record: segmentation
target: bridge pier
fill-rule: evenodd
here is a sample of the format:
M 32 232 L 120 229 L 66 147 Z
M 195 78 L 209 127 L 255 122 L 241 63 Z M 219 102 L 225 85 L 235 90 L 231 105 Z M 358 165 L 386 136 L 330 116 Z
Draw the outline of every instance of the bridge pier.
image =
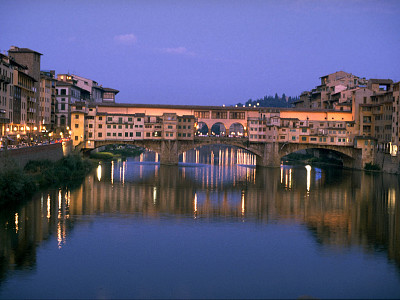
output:
M 179 155 L 178 148 L 179 150 L 178 143 L 180 143 L 176 140 L 162 140 L 161 143 L 160 164 L 165 165 L 178 165 L 179 159 Z
M 279 152 L 279 143 L 277 142 L 274 142 L 270 143 L 263 143 L 262 145 L 262 149 L 260 149 L 263 156 L 257 155 L 256 159 L 256 163 L 258 166 L 269 167 L 278 167 L 280 166 L 281 158 Z

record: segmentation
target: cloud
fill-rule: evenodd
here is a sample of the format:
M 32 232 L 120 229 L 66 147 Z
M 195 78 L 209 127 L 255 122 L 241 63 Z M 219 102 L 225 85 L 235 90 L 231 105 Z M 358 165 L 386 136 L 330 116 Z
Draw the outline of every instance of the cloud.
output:
M 178 47 L 174 48 L 163 48 L 162 47 L 161 52 L 170 54 L 181 55 L 195 56 L 196 54 L 193 52 L 188 50 L 187 48 L 183 47 Z
M 114 40 L 119 43 L 128 45 L 136 43 L 137 39 L 137 38 L 134 34 L 130 33 L 132 34 L 127 34 L 114 36 Z

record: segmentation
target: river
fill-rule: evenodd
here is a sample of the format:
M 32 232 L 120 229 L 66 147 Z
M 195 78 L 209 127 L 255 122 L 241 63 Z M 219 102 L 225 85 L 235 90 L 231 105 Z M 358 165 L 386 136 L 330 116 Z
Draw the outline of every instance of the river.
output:
M 0 298 L 259 298 L 400 298 L 400 233 L 399 176 L 361 172 L 328 167 L 306 167 L 302 165 L 283 165 L 279 168 L 255 168 L 255 157 L 236 148 L 221 147 L 191 151 L 182 156 L 180 166 L 160 166 L 155 154 L 146 154 L 136 158 L 100 164 L 84 181 L 81 186 L 74 190 L 52 189 L 40 192 L 20 207 L 0 210 Z

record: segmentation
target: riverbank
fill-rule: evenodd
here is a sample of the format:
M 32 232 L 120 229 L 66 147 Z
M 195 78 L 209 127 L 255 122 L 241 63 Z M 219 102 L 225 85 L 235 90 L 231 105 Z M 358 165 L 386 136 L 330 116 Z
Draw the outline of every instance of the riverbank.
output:
M 124 160 L 128 157 L 134 157 L 139 155 L 145 151 L 141 148 L 139 148 L 134 146 L 120 145 L 109 145 L 105 146 L 103 151 L 91 152 L 90 154 L 90 158 L 96 160 L 115 160 L 120 159 Z
M 1 160 L 0 181 L 0 206 L 12 202 L 17 203 L 33 195 L 37 190 L 48 187 L 73 187 L 80 184 L 85 177 L 92 169 L 94 165 L 89 159 L 83 159 L 78 155 L 69 155 L 55 162 L 48 160 L 35 160 L 29 161 L 23 169 L 17 165 L 15 161 L 9 158 L 5 158 Z

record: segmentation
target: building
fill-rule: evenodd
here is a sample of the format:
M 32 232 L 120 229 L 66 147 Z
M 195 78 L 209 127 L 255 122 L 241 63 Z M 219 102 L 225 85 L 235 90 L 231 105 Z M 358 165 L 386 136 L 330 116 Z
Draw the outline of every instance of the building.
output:
M 39 120 L 40 124 L 48 129 L 48 130 L 53 131 L 55 128 L 56 104 L 56 86 L 55 71 L 41 71 L 40 89 L 39 108 Z
M 81 92 L 83 95 L 84 91 L 76 85 L 76 81 L 71 78 L 73 77 L 67 77 L 57 76 L 56 89 L 56 104 L 57 102 L 56 111 L 56 116 L 55 121 L 57 129 L 64 134 L 70 131 L 71 125 L 71 105 L 77 102 L 81 102 Z
M 12 122 L 13 118 L 13 67 L 8 56 L 0 54 L 0 136 L 4 136 L 8 127 L 8 124 Z
M 39 114 L 38 116 L 39 108 L 39 104 L 38 100 L 40 97 L 40 66 L 41 58 L 42 54 L 36 51 L 32 50 L 28 48 L 20 48 L 15 46 L 11 46 L 8 52 L 8 55 L 19 64 L 26 67 L 26 74 L 33 78 L 34 82 L 32 88 L 34 93 L 33 96 L 27 99 L 28 103 L 28 114 L 29 119 L 28 123 L 37 126 L 39 125 Z
M 103 102 L 108 103 L 115 103 L 115 98 L 119 91 L 114 89 L 108 88 L 102 88 L 103 90 Z

